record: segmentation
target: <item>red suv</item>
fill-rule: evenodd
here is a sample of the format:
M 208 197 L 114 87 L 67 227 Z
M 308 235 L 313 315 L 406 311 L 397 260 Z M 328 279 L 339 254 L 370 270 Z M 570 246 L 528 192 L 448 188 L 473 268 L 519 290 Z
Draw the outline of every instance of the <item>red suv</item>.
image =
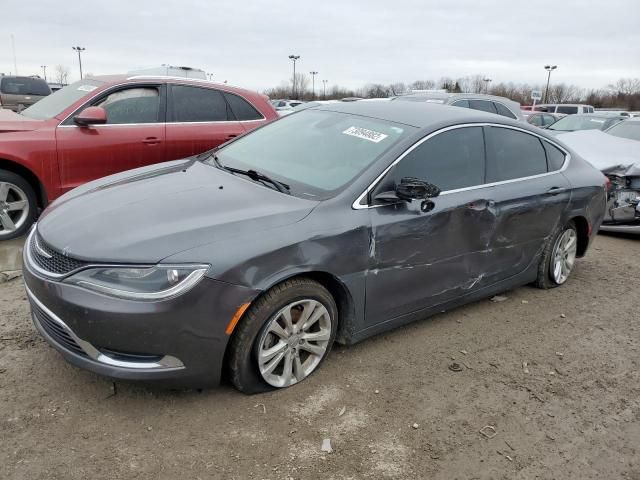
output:
M 12 238 L 23 234 L 35 220 L 40 209 L 65 192 L 85 182 L 125 170 L 165 161 L 188 157 L 210 149 L 278 117 L 267 97 L 254 92 L 202 80 L 168 77 L 149 77 L 104 76 L 84 79 L 59 90 L 18 114 L 7 110 L 0 110 L 0 240 Z

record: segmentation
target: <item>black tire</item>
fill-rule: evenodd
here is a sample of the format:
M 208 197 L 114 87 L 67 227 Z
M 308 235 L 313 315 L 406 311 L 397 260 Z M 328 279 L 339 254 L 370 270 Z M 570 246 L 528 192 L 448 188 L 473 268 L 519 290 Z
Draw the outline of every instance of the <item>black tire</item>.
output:
M 577 231 L 574 222 L 570 221 L 568 224 L 559 226 L 556 229 L 548 239 L 542 254 L 538 268 L 538 273 L 537 278 L 534 284 L 537 288 L 546 289 L 557 288 L 565 283 L 559 283 L 554 279 L 552 270 L 554 258 L 554 251 L 562 235 L 568 230 L 572 230 L 577 235 Z
M 247 309 L 237 327 L 230 342 L 227 359 L 228 378 L 236 389 L 247 394 L 254 394 L 272 390 L 277 388 L 268 384 L 260 373 L 258 362 L 259 341 L 273 316 L 287 305 L 298 300 L 311 299 L 318 301 L 327 309 L 331 319 L 331 333 L 326 350 L 320 362 L 309 375 L 315 373 L 325 360 L 330 351 L 336 334 L 338 319 L 337 307 L 334 299 L 327 289 L 317 282 L 306 278 L 294 278 L 277 285 L 266 292 L 261 296 Z
M 15 238 L 24 235 L 29 229 L 37 218 L 38 212 L 38 207 L 36 194 L 30 184 L 22 177 L 10 171 L 0 169 L 0 183 L 7 183 L 18 187 L 24 194 L 28 203 L 28 213 L 22 224 L 14 230 L 7 232 L 4 230 L 4 226 L 0 225 L 0 241 Z M 5 199 L 0 199 L 1 202 Z M 0 209 L 2 204 L 0 203 Z

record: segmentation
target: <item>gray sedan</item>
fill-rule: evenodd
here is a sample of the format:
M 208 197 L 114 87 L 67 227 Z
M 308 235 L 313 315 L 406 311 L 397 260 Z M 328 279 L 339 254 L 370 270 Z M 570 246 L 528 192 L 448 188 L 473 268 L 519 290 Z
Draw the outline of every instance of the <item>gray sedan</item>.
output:
M 605 205 L 604 176 L 559 141 L 522 122 L 463 108 L 407 102 L 353 102 L 317 106 L 292 114 L 200 156 L 118 174 L 74 189 L 47 208 L 29 237 L 24 256 L 26 288 L 36 328 L 70 363 L 113 378 L 143 380 L 173 386 L 214 386 L 225 375 L 237 389 L 250 393 L 297 384 L 318 369 L 335 341 L 349 345 L 388 329 L 531 282 L 544 289 L 566 283 L 578 257 L 583 257 L 603 218 Z

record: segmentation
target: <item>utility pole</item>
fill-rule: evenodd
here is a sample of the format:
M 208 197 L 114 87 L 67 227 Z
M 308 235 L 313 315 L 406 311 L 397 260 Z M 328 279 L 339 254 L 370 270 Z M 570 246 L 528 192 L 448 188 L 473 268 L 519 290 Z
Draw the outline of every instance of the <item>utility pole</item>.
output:
M 311 71 L 310 73 L 312 76 L 312 100 L 315 99 L 315 76 L 320 72 L 315 71 Z
M 488 94 L 489 83 L 493 80 L 487 77 L 486 77 L 482 79 L 485 83 L 485 94 Z
M 545 69 L 548 73 L 548 78 L 545 92 L 545 96 L 544 103 L 548 103 L 548 93 L 549 89 L 550 79 L 551 72 L 557 68 L 557 65 L 547 65 L 543 67 L 545 68 Z
M 326 87 L 328 80 L 324 79 L 322 80 L 323 84 L 323 97 L 326 101 Z
M 11 39 L 12 49 L 15 74 L 16 75 L 18 75 L 18 71 L 16 58 L 15 45 L 14 35 L 12 34 L 10 35 Z
M 300 55 L 289 55 L 288 59 L 292 60 L 293 64 L 293 75 L 292 94 L 292 99 L 296 99 L 296 61 L 300 59 Z
M 45 65 L 41 65 L 41 67 L 43 70 L 43 74 L 45 82 L 47 81 L 46 72 L 46 70 L 47 66 Z
M 86 48 L 78 46 L 75 46 L 71 48 L 78 53 L 78 57 L 80 73 L 80 78 L 82 81 L 83 77 L 82 68 L 81 56 L 81 52 L 82 52 L 87 49 Z

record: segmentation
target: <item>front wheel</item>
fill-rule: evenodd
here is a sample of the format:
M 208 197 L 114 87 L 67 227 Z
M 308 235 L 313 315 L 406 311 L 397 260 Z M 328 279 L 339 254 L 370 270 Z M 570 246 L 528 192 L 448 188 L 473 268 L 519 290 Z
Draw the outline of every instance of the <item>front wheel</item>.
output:
M 276 388 L 285 388 L 300 382 L 315 372 L 329 353 L 335 337 L 337 326 L 337 309 L 334 298 L 321 284 L 309 279 L 300 278 L 286 281 L 263 294 L 246 312 L 236 331 L 229 347 L 228 366 L 230 380 L 237 389 L 245 393 L 257 393 Z
M 29 183 L 18 175 L 12 172 L 4 170 L 0 170 L 0 240 L 8 240 L 23 235 L 29 228 L 35 220 L 37 212 L 37 200 L 33 189 Z
M 566 282 L 573 270 L 577 254 L 578 238 L 576 228 L 572 221 L 567 224 L 559 228 L 550 236 L 543 252 L 538 271 L 538 277 L 535 284 L 540 288 L 546 289 L 558 287 Z

